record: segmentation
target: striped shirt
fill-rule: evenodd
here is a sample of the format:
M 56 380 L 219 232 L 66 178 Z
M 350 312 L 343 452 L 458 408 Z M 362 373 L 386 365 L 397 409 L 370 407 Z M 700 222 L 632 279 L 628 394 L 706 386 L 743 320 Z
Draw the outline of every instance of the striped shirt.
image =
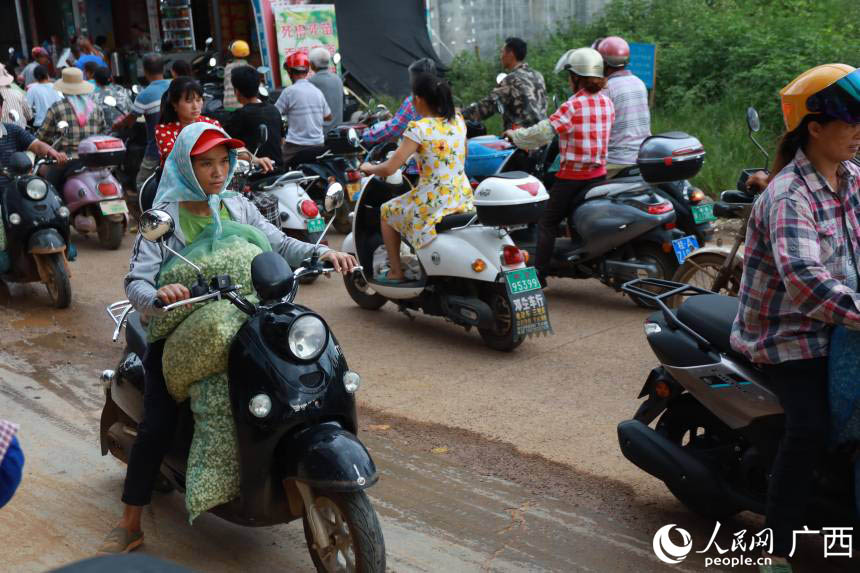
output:
M 132 113 L 139 116 L 144 116 L 146 122 L 147 134 L 147 146 L 145 152 L 145 156 L 151 159 L 155 159 L 159 157 L 158 149 L 156 144 L 155 135 L 155 127 L 158 123 L 160 115 L 161 100 L 163 95 L 168 89 L 170 84 L 170 80 L 164 79 L 153 81 L 138 94 L 132 106 Z
M 628 70 L 623 70 L 609 76 L 606 90 L 613 103 L 615 111 L 615 119 L 611 131 L 608 152 L 608 163 L 627 165 L 636 163 L 639 148 L 644 139 L 651 135 L 647 88 L 643 82 Z
M 300 79 L 282 92 L 275 105 L 282 114 L 287 116 L 288 124 L 288 131 L 285 139 L 287 143 L 310 146 L 315 145 L 322 145 L 324 141 L 323 120 L 332 113 L 322 92 L 306 79 Z
M 26 98 L 26 93 L 14 84 L 9 86 L 0 87 L 0 96 L 3 100 L 2 112 L 2 121 L 11 122 L 10 112 L 14 110 L 18 115 L 18 120 L 14 122 L 21 127 L 26 128 L 28 123 L 33 117 L 33 112 Z
M 831 325 L 841 324 L 860 330 L 860 295 L 848 286 L 857 272 L 854 253 L 860 253 L 860 167 L 851 162 L 843 162 L 837 172 L 839 187 L 835 192 L 823 176 L 819 174 L 802 151 L 798 151 L 793 161 L 775 177 L 755 203 L 747 228 L 739 312 L 732 329 L 731 346 L 755 363 L 773 364 L 828 356 Z
M 610 130 L 615 116 L 613 104 L 609 97 L 602 92 L 594 94 L 581 90 L 564 103 L 549 119 L 551 126 L 559 136 L 559 153 L 561 168 L 556 178 L 572 180 L 585 180 L 605 175 Z

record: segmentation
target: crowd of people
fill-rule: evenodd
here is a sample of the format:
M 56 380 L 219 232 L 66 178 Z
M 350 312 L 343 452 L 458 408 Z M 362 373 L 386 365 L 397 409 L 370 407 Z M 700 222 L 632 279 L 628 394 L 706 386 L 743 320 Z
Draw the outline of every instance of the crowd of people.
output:
M 826 360 L 831 326 L 860 327 L 860 298 L 855 253 L 860 247 L 860 168 L 850 162 L 860 147 L 860 71 L 845 65 L 820 66 L 801 75 L 781 92 L 787 130 L 749 224 L 738 315 L 732 335 L 732 346 L 766 371 L 786 412 L 786 432 L 774 468 L 767 508 L 768 525 L 776 534 L 770 571 L 791 571 L 786 558 L 792 529 L 801 525 L 814 465 L 827 440 Z M 64 58 L 57 46 L 33 48 L 33 61 L 20 71 L 27 93 L 14 91 L 11 74 L 0 67 L 0 96 L 4 120 L 0 142 L 0 163 L 6 160 L 12 147 L 55 156 L 67 170 L 80 140 L 107 129 L 99 99 L 113 94 L 128 123 L 144 116 L 149 140 L 137 185 L 163 167 L 169 183 L 159 187 L 155 202 L 168 197 L 169 185 L 181 187 L 183 200 L 165 202 L 175 217 L 223 217 L 260 228 L 291 264 L 298 264 L 311 248 L 266 223 L 245 199 L 223 199 L 224 212 L 210 213 L 211 197 L 220 196 L 229 181 L 236 158 L 243 157 L 267 171 L 323 144 L 325 131 L 343 118 L 343 85 L 331 72 L 327 50 L 290 54 L 285 64 L 292 82 L 273 105 L 259 99 L 259 73 L 247 64 L 248 45 L 239 41 L 230 47 L 234 58 L 226 69 L 224 106 L 234 112 L 226 126 L 202 114 L 203 89 L 188 71 L 174 65 L 174 78 L 166 79 L 162 57 L 149 54 L 142 63 L 148 86 L 133 99 L 112 83 L 101 50 L 82 38 Z M 560 167 L 540 221 L 536 268 L 544 285 L 558 225 L 582 199 L 585 188 L 635 163 L 638 148 L 651 131 L 646 85 L 629 71 L 630 50 L 623 38 L 609 37 L 563 54 L 555 70 L 567 74 L 572 95 L 548 116 L 545 78 L 526 63 L 527 45 L 522 39 L 509 38 L 501 49 L 501 64 L 510 72 L 486 98 L 462 110 L 455 108 L 452 88 L 431 60 L 419 60 L 409 67 L 411 92 L 391 120 L 363 132 L 366 144 L 399 140 L 397 151 L 382 163 L 360 165 L 365 174 L 388 176 L 414 158 L 418 185 L 382 206 L 382 233 L 391 264 L 382 281 L 395 284 L 405 279 L 399 256 L 402 238 L 418 249 L 434 241 L 436 224 L 446 215 L 472 210 L 472 189 L 465 172 L 467 119 L 483 119 L 502 109 L 505 136 L 522 149 L 531 149 L 558 142 Z M 140 516 L 149 496 L 175 420 L 175 408 L 164 387 L 155 345 L 146 359 L 147 416 L 131 454 L 124 496 L 125 516 L 105 541 L 104 553 L 124 552 L 142 543 Z M 157 248 L 137 239 L 126 286 L 138 312 L 148 313 L 157 299 L 169 304 L 191 296 L 184 285 L 156 286 L 155 278 L 163 261 Z M 323 256 L 345 273 L 356 264 L 352 256 L 325 249 Z M 14 110 L 19 121 L 39 126 L 35 138 L 5 118 Z M 257 141 L 259 124 L 268 126 L 269 140 Z M 283 135 L 281 115 L 288 117 L 289 131 Z M 184 247 L 182 236 L 174 235 L 175 250 Z M 57 125 L 62 120 L 71 126 L 60 135 Z M 57 150 L 43 142 L 58 140 Z

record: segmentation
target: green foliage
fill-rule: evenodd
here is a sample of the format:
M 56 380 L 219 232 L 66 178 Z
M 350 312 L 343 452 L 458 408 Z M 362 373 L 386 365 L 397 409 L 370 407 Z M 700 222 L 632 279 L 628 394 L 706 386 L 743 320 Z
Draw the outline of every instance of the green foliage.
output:
M 569 49 L 589 45 L 596 37 L 619 35 L 631 42 L 644 42 L 657 44 L 657 76 L 653 131 L 684 130 L 698 136 L 708 152 L 708 163 L 695 183 L 712 193 L 734 186 L 740 167 L 763 164 L 763 158 L 746 138 L 745 109 L 754 105 L 760 112 L 763 128 L 760 141 L 770 150 L 783 125 L 777 92 L 800 73 L 816 65 L 833 62 L 860 66 L 860 17 L 855 0 L 614 0 L 590 26 L 576 26 L 550 34 L 529 46 L 529 64 L 544 74 L 551 100 L 554 94 L 560 101 L 570 95 L 566 77 L 551 73 L 558 58 Z M 472 52 L 463 52 L 453 62 L 450 77 L 460 104 L 466 105 L 490 92 L 500 65 L 496 57 L 479 59 Z

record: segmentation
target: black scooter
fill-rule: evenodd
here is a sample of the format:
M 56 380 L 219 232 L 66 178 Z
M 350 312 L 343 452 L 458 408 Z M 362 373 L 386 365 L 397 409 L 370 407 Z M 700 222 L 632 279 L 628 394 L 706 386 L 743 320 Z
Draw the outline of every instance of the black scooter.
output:
M 41 282 L 45 284 L 53 304 L 57 308 L 67 308 L 71 301 L 70 271 L 68 265 L 70 212 L 63 204 L 58 193 L 48 181 L 30 172 L 32 165 L 27 153 L 19 152 L 13 154 L 1 172 L 10 180 L 0 188 L 0 229 L 5 235 L 5 246 L 0 253 L 0 276 L 4 281 L 22 283 Z M 36 165 L 36 169 L 43 164 L 52 163 L 41 159 Z
M 237 430 L 240 470 L 240 496 L 210 511 L 231 522 L 248 526 L 268 526 L 302 518 L 309 551 L 318 571 L 357 571 L 380 572 L 385 570 L 384 540 L 377 516 L 364 490 L 375 484 L 379 476 L 368 451 L 358 439 L 355 394 L 362 379 L 348 368 L 341 346 L 321 317 L 306 307 L 294 303 L 301 278 L 331 272 L 314 257 L 293 273 L 281 256 L 271 252 L 258 255 L 252 263 L 252 281 L 262 303 L 254 305 L 238 293 L 238 288 L 227 275 L 212 276 L 208 288 L 201 276 L 191 298 L 181 304 L 226 298 L 249 317 L 232 342 L 228 360 L 229 393 Z M 114 341 L 126 322 L 126 349 L 116 369 L 103 372 L 106 400 L 101 419 L 101 451 L 126 462 L 143 412 L 143 369 L 141 358 L 146 350 L 146 336 L 139 319 L 126 300 L 107 307 L 116 325 Z M 184 491 L 194 421 L 188 401 L 183 402 L 173 446 L 162 465 L 162 476 L 172 486 Z M 166 212 L 151 209 L 141 217 L 140 230 L 145 239 L 162 242 L 172 232 L 174 223 Z M 335 209 L 343 197 L 343 189 L 331 189 L 326 206 Z M 162 307 L 167 311 L 182 305 L 175 304 Z
M 693 239 L 677 229 L 673 204 L 654 191 L 654 184 L 684 180 L 697 174 L 703 164 L 705 153 L 699 141 L 686 133 L 672 132 L 649 137 L 641 145 L 638 157 L 639 175 L 600 181 L 583 190 L 584 200 L 567 217 L 567 233 L 569 237 L 556 240 L 549 271 L 550 276 L 574 278 L 595 278 L 617 290 L 631 279 L 648 277 L 670 279 L 678 268 L 678 250 L 689 249 Z M 532 261 L 536 254 L 538 228 L 534 225 L 510 234 L 519 248 L 528 250 Z M 645 300 L 635 296 L 631 298 L 637 305 L 650 307 Z
M 645 399 L 632 418 L 618 424 L 618 439 L 623 455 L 641 469 L 663 481 L 674 496 L 690 510 L 707 518 L 723 519 L 745 510 L 764 514 L 771 468 L 784 427 L 782 407 L 762 371 L 730 347 L 730 334 L 738 309 L 738 300 L 682 283 L 645 279 L 632 281 L 622 287 L 629 295 L 648 299 L 658 310 L 647 319 L 644 326 L 646 338 L 660 364 L 649 373 L 639 397 Z M 859 525 L 855 511 L 850 451 L 834 449 L 827 452 L 812 485 L 813 499 L 807 519 L 809 526 Z M 677 297 L 688 297 L 675 312 L 666 303 Z

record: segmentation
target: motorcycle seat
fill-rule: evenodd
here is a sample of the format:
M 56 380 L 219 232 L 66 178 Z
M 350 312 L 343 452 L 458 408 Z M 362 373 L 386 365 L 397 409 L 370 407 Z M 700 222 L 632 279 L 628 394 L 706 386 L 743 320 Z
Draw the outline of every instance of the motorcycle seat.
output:
M 585 200 L 590 200 L 608 197 L 621 193 L 640 192 L 650 188 L 650 185 L 640 178 L 616 178 L 609 180 L 601 180 L 593 183 L 585 187 L 581 193 L 585 192 Z
M 139 204 L 142 212 L 146 211 L 152 208 L 157 191 L 162 171 L 160 166 L 153 175 L 146 180 L 140 192 L 139 199 Z
M 733 324 L 738 312 L 739 303 L 737 298 L 714 294 L 689 297 L 681 306 L 677 312 L 677 318 L 708 341 L 721 353 L 737 355 L 730 345 L 730 337 Z
M 468 212 L 466 213 L 458 213 L 445 216 L 440 222 L 436 224 L 435 228 L 438 234 L 439 233 L 459 227 L 465 226 L 467 224 L 475 217 L 476 213 L 474 212 Z
M 129 351 L 133 352 L 143 359 L 148 345 L 146 331 L 142 324 L 138 313 L 134 312 L 128 316 L 125 332 L 126 343 Z

